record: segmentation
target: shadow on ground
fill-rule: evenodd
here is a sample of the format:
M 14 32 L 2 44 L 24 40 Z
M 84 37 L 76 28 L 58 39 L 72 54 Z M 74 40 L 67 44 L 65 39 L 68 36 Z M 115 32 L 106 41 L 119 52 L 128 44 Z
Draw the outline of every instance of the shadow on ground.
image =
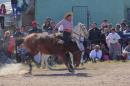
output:
M 68 70 L 66 68 L 58 69 L 52 69 L 54 68 L 50 69 L 50 70 L 55 71 L 63 71 Z M 85 70 L 87 68 L 78 68 L 74 69 L 79 71 L 80 70 Z
M 63 76 L 68 77 L 72 76 L 81 77 L 93 77 L 91 76 L 90 76 L 86 73 L 67 73 L 63 74 L 36 74 L 32 76 L 43 77 L 56 77 L 54 76 L 58 77 L 59 75 L 59 77 Z

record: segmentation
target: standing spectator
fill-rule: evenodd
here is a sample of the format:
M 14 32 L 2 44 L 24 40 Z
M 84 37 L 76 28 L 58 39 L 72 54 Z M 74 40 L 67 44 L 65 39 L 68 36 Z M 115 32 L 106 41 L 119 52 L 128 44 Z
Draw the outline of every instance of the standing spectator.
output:
M 118 60 L 121 55 L 121 46 L 119 42 L 120 36 L 116 33 L 115 28 L 112 28 L 111 33 L 108 33 L 110 34 L 106 37 L 106 41 L 109 47 L 109 49 L 110 57 L 115 60 Z
M 120 24 L 116 24 L 116 31 L 120 37 L 120 40 L 119 41 L 121 45 L 123 42 L 123 37 L 124 39 L 123 33 L 120 29 Z
M 42 30 L 37 27 L 37 22 L 36 21 L 32 21 L 32 28 L 33 29 L 29 30 L 29 34 L 36 33 L 42 33 Z
M 101 29 L 107 28 L 109 24 L 108 20 L 103 20 L 102 24 L 101 25 Z
M 126 30 L 123 31 L 123 43 L 124 41 L 123 46 L 124 44 L 123 48 L 124 46 L 125 48 L 128 43 L 129 40 L 130 42 L 130 25 L 128 26 L 127 26 Z
M 125 23 L 121 23 L 121 28 L 120 29 L 121 31 L 125 31 L 127 29 L 127 25 Z
M 89 40 L 90 40 L 92 44 L 99 44 L 101 39 L 100 40 L 101 36 L 101 31 L 97 28 L 97 24 L 96 23 L 92 23 L 91 27 L 92 25 L 92 28 L 89 32 Z
M 51 21 L 50 24 L 49 33 L 57 32 L 58 31 L 56 27 L 56 23 L 53 21 Z
M 1 28 L 4 29 L 4 17 L 6 13 L 6 9 L 5 4 L 2 4 L 0 10 L 0 18 Z
M 22 24 L 22 13 L 20 12 L 22 12 L 20 7 L 17 7 L 16 10 L 16 16 L 15 14 L 16 20 L 16 24 L 17 28 L 21 28 Z
M 48 30 L 50 27 L 50 22 L 46 20 L 44 24 L 43 25 L 43 31 L 46 30 L 44 31 L 48 32 Z
M 100 50 L 100 46 L 98 45 L 96 45 L 94 51 L 93 49 L 90 53 L 90 58 L 92 58 L 92 60 L 95 64 L 96 60 L 99 60 L 100 61 L 102 57 L 102 50 Z
M 107 26 L 102 29 L 101 30 L 101 31 L 106 37 L 110 32 L 110 28 Z
M 12 9 L 13 11 L 13 15 L 17 14 L 16 13 L 17 6 L 18 2 L 18 0 L 11 0 Z

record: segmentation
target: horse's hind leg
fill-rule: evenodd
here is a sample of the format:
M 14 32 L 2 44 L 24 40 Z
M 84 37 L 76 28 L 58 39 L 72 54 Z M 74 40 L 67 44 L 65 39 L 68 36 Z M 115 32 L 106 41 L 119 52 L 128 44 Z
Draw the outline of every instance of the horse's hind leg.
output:
M 70 54 L 69 52 L 66 52 L 65 56 L 65 60 L 67 61 L 65 61 L 68 68 L 69 72 L 74 72 L 74 68 L 72 63 L 73 63 L 71 59 Z
M 30 62 L 29 67 L 29 74 L 32 74 L 32 64 Z

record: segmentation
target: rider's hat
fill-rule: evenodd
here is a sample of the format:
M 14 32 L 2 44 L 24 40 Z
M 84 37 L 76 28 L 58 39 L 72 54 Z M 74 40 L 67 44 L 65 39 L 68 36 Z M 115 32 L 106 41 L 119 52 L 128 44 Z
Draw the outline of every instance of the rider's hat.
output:
M 71 12 L 67 12 L 64 16 L 65 19 L 70 16 L 73 16 L 73 13 Z

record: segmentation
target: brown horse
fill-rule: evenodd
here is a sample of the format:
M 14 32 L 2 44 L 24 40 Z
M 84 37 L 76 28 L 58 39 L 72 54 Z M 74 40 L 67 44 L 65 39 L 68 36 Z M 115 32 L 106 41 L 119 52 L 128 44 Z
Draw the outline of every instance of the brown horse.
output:
M 62 37 L 60 36 L 49 35 L 46 33 L 35 33 L 31 34 L 26 37 L 25 36 L 24 43 L 25 46 L 33 56 L 37 54 L 39 52 L 43 54 L 47 54 L 57 56 L 64 62 L 67 67 L 69 71 L 70 72 L 74 72 L 74 70 L 73 66 L 74 65 L 76 67 L 78 67 L 80 63 L 81 52 L 78 47 L 76 43 L 76 42 L 71 41 L 69 45 L 70 46 L 65 47 L 67 46 L 64 46 L 64 43 L 60 42 Z M 72 63 L 70 57 L 69 53 L 68 52 L 72 53 L 73 57 L 73 61 L 73 65 L 70 63 Z

